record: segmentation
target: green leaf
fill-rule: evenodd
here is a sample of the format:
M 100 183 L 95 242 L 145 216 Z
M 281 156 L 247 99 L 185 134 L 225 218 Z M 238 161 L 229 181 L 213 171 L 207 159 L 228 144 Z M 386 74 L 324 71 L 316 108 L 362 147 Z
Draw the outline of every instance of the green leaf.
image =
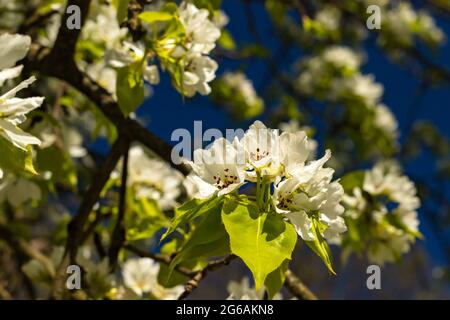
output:
M 38 149 L 36 159 L 37 168 L 42 172 L 48 171 L 52 173 L 51 180 L 56 183 L 61 183 L 69 186 L 75 188 L 77 184 L 77 174 L 76 170 L 75 165 L 70 156 L 66 151 L 55 146 L 53 146 L 43 149 Z
M 113 0 L 113 4 L 117 11 L 117 20 L 119 24 L 125 20 L 127 18 L 128 14 L 128 9 L 129 1 L 131 0 Z
M 139 61 L 134 63 L 129 66 L 117 69 L 117 77 L 116 88 L 119 106 L 123 114 L 126 116 L 133 112 L 141 105 L 144 100 L 144 83 L 141 65 L 142 62 Z
M 422 239 L 424 238 L 423 234 L 418 230 L 415 230 L 410 228 L 405 224 L 403 222 L 401 218 L 398 214 L 395 213 L 391 214 L 385 215 L 384 219 L 390 224 L 395 227 L 403 231 L 412 236 L 417 238 Z
M 268 294 L 269 299 L 273 299 L 273 298 L 281 289 L 285 281 L 286 276 L 286 272 L 288 268 L 289 264 L 289 260 L 286 259 L 281 265 L 280 267 L 279 267 L 268 275 L 265 281 L 265 287 Z
M 169 21 L 173 19 L 174 19 L 174 14 L 169 12 L 157 11 L 148 11 L 144 12 L 139 15 L 139 19 L 146 23 L 151 23 Z
M 322 235 L 320 230 L 321 224 L 316 217 L 312 217 L 311 220 L 313 224 L 311 231 L 313 232 L 316 239 L 315 241 L 305 241 L 308 246 L 320 257 L 327 267 L 330 272 L 334 275 L 336 274 L 333 268 L 333 263 L 331 251 L 328 244 Z
M 133 199 L 133 193 L 129 192 L 126 194 L 131 196 L 128 201 L 131 205 L 131 212 L 127 213 L 126 224 L 126 235 L 128 241 L 135 241 L 143 239 L 147 239 L 153 237 L 156 232 L 167 226 L 168 222 L 168 219 L 161 210 L 157 202 L 153 200 L 144 198 L 138 199 Z
M 18 173 L 24 172 L 33 174 L 34 175 L 38 175 L 33 165 L 32 148 L 33 147 L 29 146 L 26 151 L 18 148 L 13 145 L 9 140 L 0 135 L 0 148 L 1 152 L 0 161 L 0 168 Z
M 165 264 L 160 264 L 160 267 L 157 279 L 159 284 L 167 288 L 171 288 L 178 285 L 185 283 L 190 279 L 177 271 L 170 272 L 170 268 Z M 177 251 L 180 240 L 176 238 L 165 244 L 161 249 L 161 253 L 168 254 L 166 255 L 171 255 Z
M 178 228 L 182 226 L 196 218 L 222 205 L 223 198 L 219 197 L 213 197 L 205 200 L 203 199 L 193 199 L 185 203 L 181 206 L 175 209 L 175 216 L 170 225 L 168 229 L 161 238 L 161 242 L 164 239 Z
M 346 193 L 347 193 L 351 194 L 354 188 L 357 187 L 362 187 L 365 175 L 365 172 L 362 170 L 358 170 L 349 173 L 344 176 L 340 181 Z
M 213 11 L 220 9 L 221 4 L 222 0 L 193 0 L 193 4 L 198 8 L 204 8 L 209 10 L 211 14 L 215 12 Z
M 238 47 L 237 46 L 230 32 L 226 30 L 223 30 L 222 29 L 220 38 L 218 40 L 218 44 L 225 49 L 230 50 L 234 50 Z
M 296 243 L 297 235 L 293 226 L 282 219 L 281 215 L 271 213 L 259 212 L 258 208 L 253 204 L 248 202 L 243 196 L 238 200 L 230 200 L 224 204 L 222 212 L 222 219 L 226 229 L 230 238 L 231 251 L 242 259 L 252 272 L 257 290 L 263 285 L 265 280 L 268 275 L 279 267 L 287 259 L 291 259 L 291 255 Z
M 221 220 L 221 213 L 222 205 L 210 209 L 203 219 L 194 230 L 187 241 L 183 246 L 180 252 L 174 258 L 170 266 L 171 272 L 179 264 L 184 261 L 188 261 L 226 255 L 230 252 L 228 235 Z

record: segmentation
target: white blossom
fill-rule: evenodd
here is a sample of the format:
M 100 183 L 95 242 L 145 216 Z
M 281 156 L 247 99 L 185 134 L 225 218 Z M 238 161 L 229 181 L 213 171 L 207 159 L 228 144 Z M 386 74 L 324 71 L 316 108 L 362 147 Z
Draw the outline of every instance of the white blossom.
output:
M 373 75 L 367 75 L 357 74 L 351 77 L 346 78 L 341 81 L 334 82 L 334 87 L 332 88 L 334 95 L 338 97 L 342 97 L 345 95 L 350 95 L 358 98 L 362 101 L 368 106 L 373 106 L 377 105 L 383 95 L 384 89 L 383 85 L 375 82 L 375 79 Z
M 25 150 L 28 145 L 40 145 L 40 140 L 20 129 L 18 125 L 22 124 L 26 119 L 26 114 L 42 105 L 44 98 L 40 97 L 24 98 L 17 98 L 16 95 L 21 90 L 26 88 L 35 81 L 35 77 L 32 76 L 0 96 L 0 134 L 18 148 Z M 32 40 L 28 36 L 4 34 L 0 36 L 0 83 L 18 76 L 21 70 L 21 66 L 14 67 L 15 63 L 26 55 Z
M 338 30 L 341 20 L 341 14 L 339 10 L 334 6 L 329 6 L 327 5 L 317 12 L 314 20 L 318 22 L 325 30 L 330 31 L 328 32 Z
M 194 4 L 186 2 L 182 2 L 178 9 L 179 18 L 185 29 L 187 42 L 186 40 L 185 46 L 187 50 L 192 53 L 208 54 L 215 46 L 215 42 L 220 38 L 220 30 L 213 22 L 209 20 L 209 11 L 206 9 L 198 9 Z
M 445 38 L 444 33 L 436 25 L 433 18 L 426 12 L 422 10 L 418 12 L 416 12 L 410 3 L 402 2 L 393 9 L 386 12 L 383 24 L 387 31 L 386 37 L 390 36 L 394 38 L 382 38 L 382 40 L 387 42 L 391 40 L 398 42 L 405 46 L 410 46 L 414 44 L 414 36 L 416 35 L 423 40 L 433 45 L 441 44 Z
M 141 296 L 145 293 L 151 293 L 156 298 L 160 300 L 176 300 L 184 290 L 183 286 L 176 286 L 172 288 L 166 288 L 160 285 L 157 280 L 158 272 L 159 274 L 160 265 L 149 258 L 133 258 L 135 259 L 130 259 L 125 262 L 122 270 L 122 274 L 125 286 L 129 288 L 139 296 Z
M 360 67 L 362 60 L 361 56 L 356 53 L 351 49 L 347 47 L 341 46 L 331 46 L 326 48 L 322 54 L 322 58 L 324 62 L 331 64 L 337 68 L 348 68 L 352 70 L 356 70 Z
M 315 240 L 315 237 L 311 229 L 313 225 L 311 215 L 318 214 L 319 221 L 327 227 L 321 234 L 326 238 L 332 241 L 336 240 L 340 234 L 346 231 L 346 226 L 342 216 L 344 209 L 340 202 L 344 193 L 342 186 L 337 181 L 331 182 L 334 171 L 330 168 L 323 168 L 324 163 L 331 157 L 331 153 L 327 151 L 324 157 L 308 164 L 300 164 L 297 169 L 292 171 L 292 177 L 286 179 L 277 184 L 275 188 L 274 201 L 278 212 L 286 215 L 294 226 L 297 232 L 304 240 L 309 241 Z
M 157 284 L 157 275 L 159 271 L 159 265 L 149 258 L 137 258 L 128 260 L 123 264 L 122 274 L 125 286 L 134 291 L 137 295 L 141 296 L 145 293 L 150 292 Z
M 226 72 L 223 77 L 223 79 L 228 86 L 237 92 L 241 95 L 248 106 L 256 105 L 262 103 L 262 100 L 258 96 L 255 90 L 252 82 L 246 77 L 244 73 L 240 72 Z
M 399 135 L 398 128 L 398 124 L 396 119 L 394 115 L 387 106 L 383 105 L 384 104 L 379 104 L 374 108 L 375 116 L 374 122 L 376 127 L 380 129 L 386 133 L 389 137 L 393 139 L 397 139 Z
M 250 169 L 255 169 L 247 173 L 250 180 L 255 181 L 257 173 L 256 171 L 260 171 L 261 175 L 272 178 L 273 179 L 280 174 L 282 169 L 281 162 L 281 158 L 280 139 L 278 130 L 270 129 L 265 126 L 261 121 L 255 121 L 249 128 L 240 142 L 245 152 L 247 162 Z
M 232 192 L 244 184 L 245 174 L 245 165 L 241 159 L 242 153 L 236 143 L 232 144 L 225 139 L 221 138 L 214 141 L 210 149 L 198 149 L 194 151 L 194 162 L 190 163 L 196 176 L 193 176 L 192 181 L 195 182 L 199 198 L 207 198 L 215 194 L 219 196 Z
M 309 133 L 311 130 L 311 128 L 307 126 L 300 126 L 299 122 L 296 120 L 291 119 L 287 122 L 279 123 L 279 127 L 282 132 L 294 133 L 300 131 L 304 131 Z M 312 139 L 309 135 L 308 138 L 308 142 L 307 147 L 309 152 L 308 159 L 309 160 L 311 160 L 316 157 L 318 145 L 318 142 L 314 139 Z
M 117 50 L 117 49 L 109 51 L 107 54 L 108 55 L 107 60 L 110 66 L 116 68 L 120 68 L 125 67 L 138 62 L 142 62 L 142 72 L 144 80 L 148 81 L 150 84 L 154 85 L 159 84 L 160 80 L 159 73 L 157 66 L 153 65 L 148 65 L 145 60 L 146 60 L 145 46 L 142 42 L 134 43 L 128 41 L 124 41 L 121 49 Z
M 176 199 L 180 194 L 180 187 L 182 178 L 180 173 L 173 169 L 163 161 L 155 158 L 150 158 L 140 146 L 134 146 L 129 150 L 128 178 L 127 180 L 128 186 L 134 188 L 134 194 L 137 199 L 144 198 L 155 200 L 160 206 L 164 210 L 172 208 L 177 205 Z
M 182 76 L 182 80 L 181 89 L 184 94 L 189 97 L 193 97 L 197 92 L 203 95 L 207 95 L 211 92 L 211 88 L 208 83 L 215 79 L 215 73 L 218 68 L 218 64 L 212 59 L 207 56 L 202 55 L 198 54 L 188 54 L 184 62 L 185 67 Z
M 381 265 L 387 262 L 396 262 L 402 254 L 408 252 L 416 237 L 420 235 L 417 211 L 420 205 L 420 201 L 416 194 L 417 192 L 413 182 L 401 174 L 399 166 L 394 162 L 390 161 L 378 162 L 371 170 L 365 172 L 362 189 L 355 188 L 352 195 L 346 195 L 343 200 L 348 208 L 346 215 L 352 219 L 364 218 L 368 225 L 370 240 L 367 253 L 370 260 Z M 368 194 L 370 200 L 366 199 Z

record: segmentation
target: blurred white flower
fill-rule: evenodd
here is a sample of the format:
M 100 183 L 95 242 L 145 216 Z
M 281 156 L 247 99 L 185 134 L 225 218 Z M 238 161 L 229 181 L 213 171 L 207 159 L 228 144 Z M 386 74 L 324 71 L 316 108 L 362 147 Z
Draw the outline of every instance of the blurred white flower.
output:
M 166 288 L 158 284 L 157 278 L 160 268 L 159 264 L 148 258 L 134 258 L 126 261 L 123 267 L 122 274 L 125 286 L 129 288 L 139 296 L 141 296 L 145 293 L 151 293 L 156 298 L 160 300 L 176 300 L 184 290 L 184 286 L 176 286 L 172 288 Z
M 384 89 L 382 84 L 376 83 L 373 75 L 366 75 L 358 74 L 352 77 L 344 79 L 341 84 L 338 84 L 338 93 L 342 94 L 346 94 L 348 93 L 359 98 L 360 100 L 365 102 L 366 105 L 371 106 L 377 105 L 383 95 Z
M 223 79 L 228 86 L 237 92 L 243 97 L 246 104 L 251 106 L 262 103 L 262 100 L 258 96 L 255 90 L 252 82 L 248 79 L 244 73 L 240 72 L 227 72 L 223 75 Z
M 398 261 L 401 254 L 408 252 L 416 237 L 420 235 L 417 213 L 420 203 L 414 183 L 401 173 L 398 164 L 392 161 L 378 162 L 371 170 L 365 172 L 362 189 L 355 188 L 352 195 L 345 195 L 344 201 L 348 209 L 345 214 L 352 219 L 364 219 L 363 222 L 367 224 L 365 237 L 369 237 L 368 248 L 367 252 L 369 260 L 381 265 L 385 263 Z
M 322 54 L 322 58 L 324 62 L 331 64 L 337 68 L 347 68 L 351 70 L 358 70 L 361 65 L 362 60 L 361 56 L 351 49 L 347 47 L 342 46 L 338 46 L 334 45 L 336 46 L 331 46 L 326 48 Z
M 119 47 L 123 38 L 125 37 L 128 31 L 126 28 L 121 28 L 117 20 L 117 11 L 113 5 L 97 5 L 94 1 L 93 6 L 96 7 L 91 9 L 92 16 L 89 17 L 82 30 L 81 39 L 93 42 L 93 43 L 102 45 L 107 49 L 111 49 Z
M 433 18 L 425 11 L 416 12 L 411 4 L 407 2 L 402 2 L 392 9 L 387 11 L 384 15 L 383 28 L 386 30 L 381 35 L 380 41 L 384 44 L 395 43 L 399 43 L 404 46 L 410 46 L 414 44 L 414 37 L 416 36 L 427 43 L 434 46 L 440 44 L 445 40 L 445 36 L 441 29 L 437 27 Z
M 156 287 L 157 283 L 157 275 L 159 271 L 159 265 L 149 258 L 136 258 L 127 260 L 123 265 L 122 274 L 125 286 L 132 290 L 139 296 L 149 292 Z
M 317 21 L 327 32 L 338 30 L 341 20 L 341 13 L 335 6 L 327 5 L 320 10 L 316 13 L 314 20 Z
M 398 124 L 396 119 L 394 115 L 387 106 L 382 104 L 378 104 L 374 109 L 375 115 L 374 123 L 375 121 L 375 126 L 385 132 L 389 137 L 393 139 L 397 139 L 399 135 L 398 128 Z
M 212 21 L 217 28 L 221 29 L 225 27 L 229 22 L 229 18 L 227 14 L 222 10 L 216 10 L 214 14 L 212 20 Z
M 162 210 L 166 210 L 172 208 L 177 205 L 176 199 L 180 194 L 180 188 L 182 177 L 180 173 L 161 160 L 154 158 L 150 158 L 140 146 L 133 146 L 129 152 L 128 175 L 128 186 L 134 188 L 134 194 L 137 199 L 142 198 L 146 198 L 154 200 L 159 204 Z

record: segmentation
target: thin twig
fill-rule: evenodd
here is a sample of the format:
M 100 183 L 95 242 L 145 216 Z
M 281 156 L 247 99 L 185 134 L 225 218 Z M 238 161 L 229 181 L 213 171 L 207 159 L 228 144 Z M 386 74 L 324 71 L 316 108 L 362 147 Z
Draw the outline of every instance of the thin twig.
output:
M 219 260 L 211 262 L 203 269 L 199 271 L 186 283 L 184 292 L 178 297 L 178 300 L 183 300 L 187 298 L 199 285 L 202 280 L 207 276 L 208 272 L 217 270 L 229 264 L 232 260 L 237 257 L 234 255 L 231 255 Z
M 297 277 L 291 270 L 287 270 L 286 274 L 285 287 L 297 298 L 301 300 L 318 300 L 317 296 Z
M 124 248 L 137 255 L 141 257 L 145 257 L 150 258 L 155 261 L 168 265 L 172 262 L 172 258 L 170 256 L 162 254 L 148 252 L 133 245 L 125 243 L 123 247 Z M 175 269 L 176 271 L 185 276 L 191 278 L 197 274 L 197 272 L 196 271 L 192 271 L 191 269 L 180 266 L 176 266 Z

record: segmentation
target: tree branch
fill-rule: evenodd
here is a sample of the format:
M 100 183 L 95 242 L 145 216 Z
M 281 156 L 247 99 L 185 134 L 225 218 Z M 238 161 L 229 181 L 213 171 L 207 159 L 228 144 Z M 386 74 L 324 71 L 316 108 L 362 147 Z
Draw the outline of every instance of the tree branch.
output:
M 211 262 L 203 269 L 199 271 L 186 283 L 184 292 L 179 296 L 178 300 L 183 300 L 187 298 L 198 286 L 203 279 L 207 276 L 208 272 L 217 270 L 229 264 L 232 260 L 237 257 L 234 255 L 231 255 L 219 260 Z
M 114 143 L 108 156 L 105 161 L 94 176 L 91 184 L 84 196 L 76 215 L 71 221 L 68 226 L 68 236 L 64 255 L 56 273 L 55 283 L 52 294 L 53 298 L 62 298 L 64 287 L 64 280 L 67 266 L 71 263 L 75 263 L 79 245 L 80 245 L 82 240 L 84 227 L 93 208 L 99 197 L 102 190 L 109 178 L 112 171 L 113 171 L 125 149 L 128 145 L 128 141 L 126 139 L 119 137 L 119 139 Z
M 301 300 L 318 300 L 318 299 L 315 295 L 291 270 L 287 270 L 286 274 L 285 287 L 296 297 Z
M 130 244 L 125 243 L 123 247 L 129 251 L 141 257 L 146 257 L 163 264 L 170 265 L 172 259 L 171 257 L 167 255 L 148 252 L 144 250 Z M 185 276 L 190 278 L 194 277 L 197 273 L 197 272 L 181 266 L 176 266 L 175 270 Z
M 109 252 L 109 263 L 112 270 L 116 270 L 115 269 L 117 265 L 117 260 L 119 252 L 123 245 L 125 241 L 125 228 L 124 221 L 126 206 L 126 196 L 127 188 L 128 168 L 129 145 L 127 145 L 124 151 L 123 158 L 122 169 L 122 173 L 119 197 L 118 213 L 117 220 L 113 233 L 110 247 Z
M 208 272 L 214 271 L 219 269 L 227 265 L 237 257 L 232 254 L 222 259 L 210 262 L 206 267 L 202 269 L 197 271 L 193 271 L 187 268 L 180 266 L 179 265 L 175 267 L 175 270 L 191 279 L 186 283 L 184 292 L 180 295 L 178 299 L 181 300 L 185 299 L 188 296 L 196 289 L 201 281 L 207 276 Z M 147 257 L 152 259 L 158 262 L 168 265 L 172 262 L 173 258 L 167 255 L 151 253 L 143 250 L 130 244 L 125 244 L 124 248 L 132 252 L 141 257 Z

